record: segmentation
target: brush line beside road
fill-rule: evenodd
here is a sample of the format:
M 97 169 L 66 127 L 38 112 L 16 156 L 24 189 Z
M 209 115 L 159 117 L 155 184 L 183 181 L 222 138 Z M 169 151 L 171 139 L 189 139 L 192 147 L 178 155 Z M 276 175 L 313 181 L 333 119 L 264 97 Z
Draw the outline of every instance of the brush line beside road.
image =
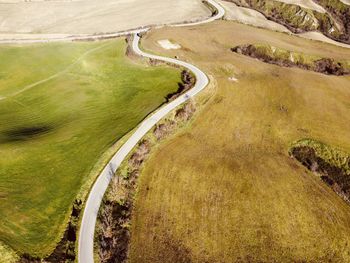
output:
M 117 152 L 104 168 L 94 184 L 90 192 L 87 200 L 85 204 L 79 235 L 78 261 L 81 263 L 94 263 L 94 236 L 97 217 L 102 200 L 110 182 L 116 171 L 123 161 L 142 138 L 155 124 L 170 112 L 194 96 L 206 87 L 209 82 L 208 78 L 205 73 L 195 66 L 186 62 L 171 58 L 159 56 L 147 53 L 141 50 L 139 46 L 140 40 L 140 34 L 148 31 L 148 27 L 140 30 L 131 32 L 134 36 L 132 44 L 132 48 L 135 53 L 140 56 L 152 59 L 159 60 L 186 68 L 192 72 L 196 78 L 196 82 L 194 87 L 171 102 L 162 107 L 142 122 L 136 130 Z M 217 13 L 213 16 L 204 21 L 186 24 L 172 25 L 177 27 L 184 26 L 191 26 L 203 24 L 211 22 L 224 16 L 225 10 L 213 0 L 207 1 L 217 9 Z

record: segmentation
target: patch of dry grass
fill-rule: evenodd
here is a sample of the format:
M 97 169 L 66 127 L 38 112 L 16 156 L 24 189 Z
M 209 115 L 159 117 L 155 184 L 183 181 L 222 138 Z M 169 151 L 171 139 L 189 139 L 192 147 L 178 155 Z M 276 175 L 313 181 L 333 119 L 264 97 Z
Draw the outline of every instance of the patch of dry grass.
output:
M 6 246 L 4 244 L 0 243 L 0 263 L 14 263 L 18 261 L 18 257 L 15 252 Z
M 152 32 L 142 41 L 145 48 L 171 56 L 178 56 L 194 63 L 217 80 L 218 91 L 188 129 L 162 144 L 152 154 L 140 178 L 132 224 L 130 262 L 350 262 L 350 207 L 318 178 L 288 156 L 288 150 L 291 142 L 305 137 L 312 138 L 349 151 L 350 121 L 350 78 L 329 76 L 293 68 L 282 68 L 229 52 L 232 46 L 249 43 L 267 43 L 277 47 L 318 56 L 324 56 L 339 59 L 350 59 L 350 51 L 340 48 L 279 33 L 267 31 L 233 23 L 217 22 L 196 28 L 167 28 Z M 182 49 L 165 51 L 157 47 L 157 41 L 166 37 L 180 44 Z M 239 81 L 234 83 L 228 79 L 234 75 Z

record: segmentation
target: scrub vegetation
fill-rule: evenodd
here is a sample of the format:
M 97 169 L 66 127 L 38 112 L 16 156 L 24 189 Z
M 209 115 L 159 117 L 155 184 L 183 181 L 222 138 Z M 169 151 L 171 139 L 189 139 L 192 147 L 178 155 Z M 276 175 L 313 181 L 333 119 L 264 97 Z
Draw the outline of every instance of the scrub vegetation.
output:
M 152 149 L 162 140 L 166 139 L 170 135 L 177 129 L 184 126 L 184 124 L 192 118 L 196 109 L 194 104 L 190 101 L 168 114 L 166 118 L 156 125 L 154 129 L 148 133 L 123 162 L 121 166 L 117 171 L 110 184 L 103 199 L 103 203 L 100 209 L 97 223 L 95 236 L 96 256 L 95 260 L 104 263 L 122 263 L 127 262 L 129 242 L 130 242 L 130 225 L 134 198 L 137 187 L 138 179 L 144 163 L 148 158 Z
M 88 181 L 93 181 L 98 172 L 91 174 L 92 170 L 103 154 L 118 140 L 132 129 L 148 114 L 165 102 L 166 95 L 177 90 L 181 77 L 181 70 L 165 66 L 152 67 L 140 61 L 130 59 L 125 56 L 126 42 L 122 39 L 97 42 L 85 42 L 12 46 L 0 46 L 0 113 L 0 241 L 13 249 L 20 255 L 27 253 L 32 256 L 45 257 L 51 253 L 63 236 L 72 211 L 73 204 L 78 194 L 83 201 L 86 193 L 79 192 L 83 184 Z M 71 221 L 68 230 L 75 229 L 75 222 Z
M 321 179 L 335 191 L 341 197 L 350 204 L 350 155 L 343 151 L 325 144 L 321 142 L 310 139 L 303 139 L 293 143 L 293 144 L 289 151 L 290 155 L 294 157 L 312 172 L 315 172 L 320 175 Z
M 263 14 L 268 19 L 283 25 L 294 33 L 300 33 L 310 31 L 319 31 L 325 35 L 335 40 L 346 43 L 350 43 L 348 31 L 344 26 L 340 27 L 335 19 L 329 13 L 323 13 L 296 5 L 273 0 L 225 0 L 228 1 L 233 2 L 238 5 L 251 8 Z M 336 0 L 337 3 L 341 1 Z
M 346 4 L 339 0 L 313 0 L 317 3 L 323 7 L 332 15 L 341 26 L 344 33 L 340 36 L 341 39 L 349 43 L 350 39 L 350 5 Z
M 216 92 L 187 128 L 159 145 L 150 155 L 139 177 L 131 224 L 131 239 L 128 257 L 130 263 L 214 262 L 350 262 L 350 206 L 319 178 L 289 155 L 291 144 L 303 138 L 312 138 L 345 153 L 350 152 L 350 115 L 350 80 L 349 76 L 331 76 L 291 67 L 287 68 L 265 63 L 231 52 L 230 47 L 251 43 L 269 44 L 278 48 L 315 56 L 331 58 L 335 60 L 350 59 L 350 50 L 285 34 L 255 28 L 231 22 L 218 21 L 198 28 L 166 28 L 151 32 L 143 40 L 143 48 L 165 55 L 184 58 L 198 66 L 217 81 Z M 157 45 L 157 41 L 166 37 L 172 39 L 181 45 L 182 49 L 165 51 Z
M 332 147 L 321 142 L 310 139 L 303 139 L 293 143 L 290 150 L 290 154 L 292 154 L 293 150 L 294 149 L 302 147 L 306 147 L 311 148 L 314 150 L 316 155 L 331 165 L 341 169 L 347 174 L 350 174 L 350 155 L 347 153 L 339 149 Z
M 234 52 L 255 58 L 256 58 L 264 62 L 278 65 L 288 67 L 298 67 L 303 69 L 310 70 L 321 73 L 331 75 L 343 75 L 350 74 L 350 60 L 336 61 L 333 59 L 310 55 L 278 48 L 268 45 L 252 44 L 254 45 L 249 44 L 247 45 L 243 45 L 237 46 L 231 49 Z

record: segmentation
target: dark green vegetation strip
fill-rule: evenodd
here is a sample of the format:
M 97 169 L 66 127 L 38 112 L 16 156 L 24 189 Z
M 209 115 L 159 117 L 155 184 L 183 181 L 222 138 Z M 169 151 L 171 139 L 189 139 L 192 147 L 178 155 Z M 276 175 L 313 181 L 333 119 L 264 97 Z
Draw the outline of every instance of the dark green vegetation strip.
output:
M 319 173 L 323 181 L 327 183 L 333 190 L 345 200 L 350 203 L 350 155 L 347 153 L 341 150 L 312 139 L 302 139 L 292 144 L 292 146 L 289 151 L 290 155 L 294 157 L 306 167 L 310 170 Z
M 304 54 L 299 52 L 295 52 L 275 47 L 268 45 L 254 44 L 256 45 L 247 44 L 249 45 L 243 45 L 237 46 L 231 49 L 234 52 L 255 58 L 267 63 L 274 64 L 287 67 L 298 67 L 303 69 L 310 70 L 321 73 L 331 75 L 343 75 L 350 74 L 350 61 L 335 61 L 334 59 Z
M 180 79 L 180 70 L 164 66 L 152 67 L 138 64 L 124 56 L 126 48 L 125 40 L 81 43 L 47 44 L 28 46 L 4 46 L 0 48 L 0 96 L 9 98 L 0 100 L 0 240 L 20 252 L 42 257 L 50 254 L 62 237 L 71 212 L 71 208 L 81 186 L 86 181 L 91 170 L 102 154 L 120 138 L 139 123 L 147 115 L 165 101 L 166 95 L 177 90 Z

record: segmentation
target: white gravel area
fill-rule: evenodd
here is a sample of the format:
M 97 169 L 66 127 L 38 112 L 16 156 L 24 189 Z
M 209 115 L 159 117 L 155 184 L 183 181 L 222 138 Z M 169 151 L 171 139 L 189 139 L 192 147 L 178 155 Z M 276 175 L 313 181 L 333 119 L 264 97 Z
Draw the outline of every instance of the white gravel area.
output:
M 170 40 L 166 39 L 165 40 L 161 40 L 157 41 L 160 46 L 165 49 L 179 49 L 182 47 L 179 44 L 171 42 Z

